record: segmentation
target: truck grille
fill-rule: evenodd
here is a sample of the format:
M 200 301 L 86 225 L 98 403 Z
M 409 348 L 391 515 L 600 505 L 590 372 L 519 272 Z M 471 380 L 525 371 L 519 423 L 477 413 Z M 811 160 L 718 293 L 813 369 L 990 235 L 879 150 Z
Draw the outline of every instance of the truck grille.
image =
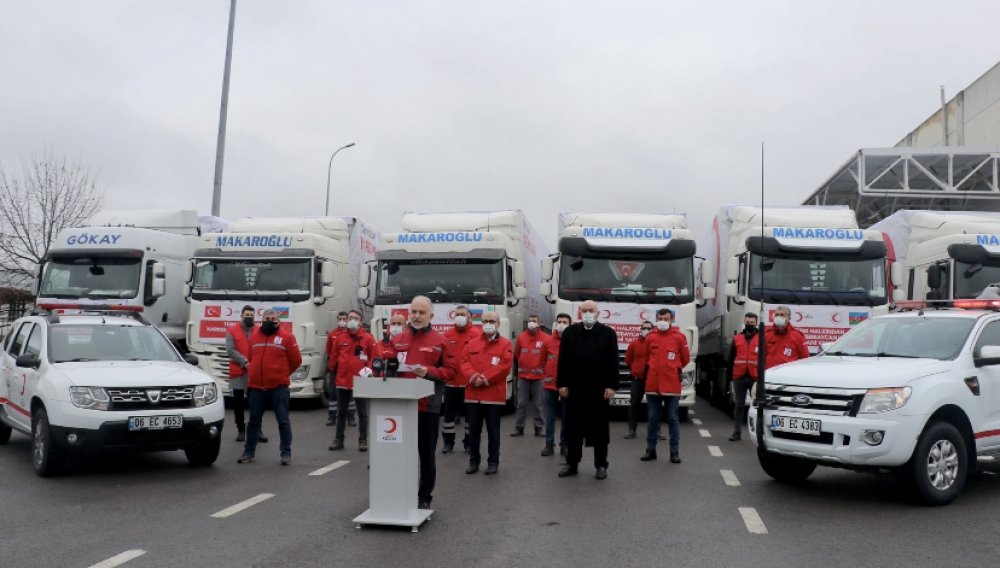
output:
M 225 348 L 215 347 L 208 347 L 205 352 L 209 359 L 210 372 L 213 377 L 218 380 L 227 380 L 229 377 L 229 358 Z
M 619 369 L 619 382 L 617 392 L 627 394 L 631 392 L 631 375 L 630 370 L 625 361 L 625 356 L 626 350 L 620 349 L 618 353 Z
M 109 410 L 149 410 L 179 408 L 189 408 L 193 406 L 193 386 L 185 386 L 181 387 L 135 387 L 106 389 L 111 399 Z M 149 391 L 159 391 L 158 402 L 154 403 L 151 399 L 158 398 Z
M 856 416 L 866 391 L 862 389 L 851 389 L 804 387 L 789 385 L 777 385 L 767 384 L 766 394 L 772 407 L 778 410 L 824 415 L 843 416 Z

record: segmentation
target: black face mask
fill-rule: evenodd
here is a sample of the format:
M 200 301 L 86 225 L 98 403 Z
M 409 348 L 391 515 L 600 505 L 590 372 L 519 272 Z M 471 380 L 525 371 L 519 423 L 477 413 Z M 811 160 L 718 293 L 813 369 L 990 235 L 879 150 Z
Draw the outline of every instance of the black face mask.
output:
M 757 330 L 757 326 L 755 325 L 749 324 L 745 324 L 744 333 L 749 334 L 755 333 Z
M 243 325 L 248 328 L 252 327 L 254 324 L 254 318 L 252 317 L 243 317 L 242 320 Z
M 261 323 L 261 331 L 266 335 L 272 335 L 277 332 L 278 328 L 278 323 L 270 320 L 266 320 Z

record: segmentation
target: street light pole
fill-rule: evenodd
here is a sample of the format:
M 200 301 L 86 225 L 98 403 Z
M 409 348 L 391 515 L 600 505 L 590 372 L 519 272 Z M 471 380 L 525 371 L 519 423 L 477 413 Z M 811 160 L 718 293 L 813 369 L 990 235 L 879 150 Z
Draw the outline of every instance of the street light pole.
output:
M 326 197 L 325 216 L 328 216 L 329 212 L 330 188 L 330 184 L 332 165 L 334 157 L 342 150 L 348 148 L 355 146 L 353 142 L 339 148 L 333 152 L 329 161 L 328 168 L 328 176 L 326 190 Z
M 236 0 L 231 0 L 228 29 L 223 82 L 217 145 L 211 214 L 216 217 L 220 216 L 222 183 L 226 130 L 229 87 L 236 4 Z

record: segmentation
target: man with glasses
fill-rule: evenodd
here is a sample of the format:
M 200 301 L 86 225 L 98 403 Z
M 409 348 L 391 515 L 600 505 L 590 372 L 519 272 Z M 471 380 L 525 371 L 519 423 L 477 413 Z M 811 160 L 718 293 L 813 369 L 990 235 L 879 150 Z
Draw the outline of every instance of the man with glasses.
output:
M 466 381 L 465 399 L 469 429 L 469 451 L 470 459 L 466 474 L 475 474 L 479 469 L 481 458 L 480 450 L 483 425 L 485 420 L 488 437 L 488 450 L 486 476 L 498 473 L 500 442 L 500 427 L 501 411 L 506 401 L 506 384 L 508 375 L 513 365 L 513 355 L 511 342 L 499 334 L 499 319 L 495 312 L 484 312 L 482 319 L 482 335 L 469 342 L 462 355 L 460 367 L 461 375 Z

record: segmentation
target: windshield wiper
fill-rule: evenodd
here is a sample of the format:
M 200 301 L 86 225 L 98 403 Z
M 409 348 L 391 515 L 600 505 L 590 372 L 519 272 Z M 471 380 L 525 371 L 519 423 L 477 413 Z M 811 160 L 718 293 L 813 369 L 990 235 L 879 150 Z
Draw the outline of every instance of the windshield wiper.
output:
M 883 357 L 904 358 L 925 358 L 918 355 L 910 355 L 884 352 L 880 352 L 873 355 L 876 357 Z
M 57 363 L 74 362 L 82 362 L 97 361 L 97 359 L 91 358 L 81 357 L 77 357 L 79 358 L 75 358 L 66 360 L 60 360 L 56 361 Z
M 762 297 L 768 293 L 786 293 L 790 295 L 795 301 L 795 303 L 800 304 L 804 303 L 795 290 L 784 288 L 766 288 L 760 287 L 756 289 L 760 291 Z M 753 289 L 751 287 L 751 292 Z

